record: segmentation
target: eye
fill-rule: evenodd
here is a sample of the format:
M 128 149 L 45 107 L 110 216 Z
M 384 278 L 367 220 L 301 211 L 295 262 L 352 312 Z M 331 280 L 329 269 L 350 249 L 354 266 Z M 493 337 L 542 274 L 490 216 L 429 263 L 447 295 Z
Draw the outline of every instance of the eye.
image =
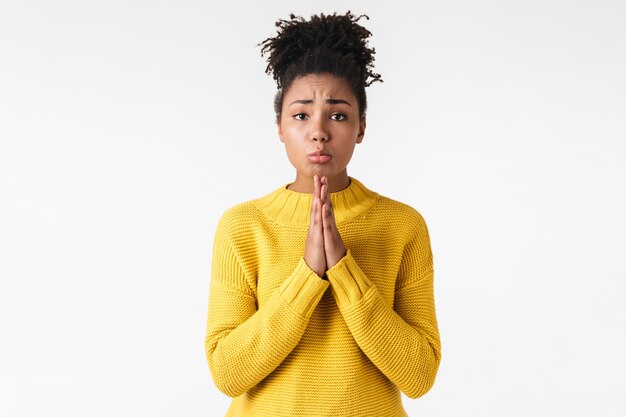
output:
M 346 116 L 343 114 L 337 113 L 335 114 L 334 114 L 330 117 L 337 121 L 342 121 L 346 119 Z
M 300 120 L 300 121 L 305 119 L 306 118 L 306 114 L 302 113 L 298 113 L 293 116 L 296 120 Z

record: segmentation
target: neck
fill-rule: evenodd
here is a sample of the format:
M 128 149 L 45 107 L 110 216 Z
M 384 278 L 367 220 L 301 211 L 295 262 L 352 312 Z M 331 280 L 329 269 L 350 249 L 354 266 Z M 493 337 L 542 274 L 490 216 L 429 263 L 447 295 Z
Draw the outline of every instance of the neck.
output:
M 287 186 L 287 189 L 298 192 L 303 193 L 313 194 L 314 188 L 314 181 L 313 177 L 304 176 L 297 172 L 295 181 Z M 328 189 L 330 193 L 337 192 L 346 189 L 350 184 L 350 180 L 347 174 L 347 169 L 338 174 L 333 177 L 327 177 L 328 183 Z

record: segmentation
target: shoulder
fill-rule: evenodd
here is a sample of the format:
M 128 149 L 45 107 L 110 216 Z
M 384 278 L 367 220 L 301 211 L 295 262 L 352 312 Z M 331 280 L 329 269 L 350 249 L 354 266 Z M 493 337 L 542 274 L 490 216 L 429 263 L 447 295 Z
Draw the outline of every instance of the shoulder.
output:
M 271 221 L 263 207 L 268 201 L 272 201 L 282 188 L 280 187 L 256 198 L 247 200 L 243 202 L 233 205 L 224 211 L 219 220 L 217 226 L 217 233 L 225 237 L 229 240 L 248 240 L 254 236 L 259 235 L 255 232 L 263 232 L 267 230 Z
M 232 206 L 224 211 L 219 220 L 217 226 L 217 233 L 227 236 L 231 238 L 244 234 L 255 224 L 257 224 L 262 216 L 255 204 L 255 200 L 249 200 Z
M 219 227 L 231 227 L 238 222 L 245 221 L 251 218 L 256 216 L 258 210 L 257 210 L 253 200 L 249 200 L 235 205 L 230 207 L 224 211 L 218 222 Z
M 407 203 L 401 202 L 386 196 L 379 194 L 377 209 L 387 218 L 396 225 L 400 225 L 406 230 L 412 234 L 425 231 L 427 234 L 427 224 L 422 214 L 415 208 Z

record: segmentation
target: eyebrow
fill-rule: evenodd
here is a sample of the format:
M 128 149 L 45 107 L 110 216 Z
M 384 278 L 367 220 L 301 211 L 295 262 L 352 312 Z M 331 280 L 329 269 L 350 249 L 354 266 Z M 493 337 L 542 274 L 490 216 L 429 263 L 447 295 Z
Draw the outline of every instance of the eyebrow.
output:
M 330 98 L 325 100 L 326 103 L 331 105 L 338 104 L 346 104 L 350 106 L 351 106 L 351 103 L 345 100 L 341 99 L 334 99 Z M 309 104 L 313 103 L 313 100 L 309 99 L 302 99 L 300 100 L 296 100 L 290 103 L 289 106 L 293 104 Z

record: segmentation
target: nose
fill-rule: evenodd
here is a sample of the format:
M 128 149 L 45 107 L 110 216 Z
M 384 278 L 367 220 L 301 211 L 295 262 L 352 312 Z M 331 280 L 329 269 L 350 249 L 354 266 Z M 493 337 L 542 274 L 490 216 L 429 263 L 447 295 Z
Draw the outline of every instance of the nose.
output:
M 310 136 L 313 141 L 323 142 L 327 142 L 329 139 L 328 130 L 325 124 L 325 121 L 320 117 L 311 124 L 311 129 Z

